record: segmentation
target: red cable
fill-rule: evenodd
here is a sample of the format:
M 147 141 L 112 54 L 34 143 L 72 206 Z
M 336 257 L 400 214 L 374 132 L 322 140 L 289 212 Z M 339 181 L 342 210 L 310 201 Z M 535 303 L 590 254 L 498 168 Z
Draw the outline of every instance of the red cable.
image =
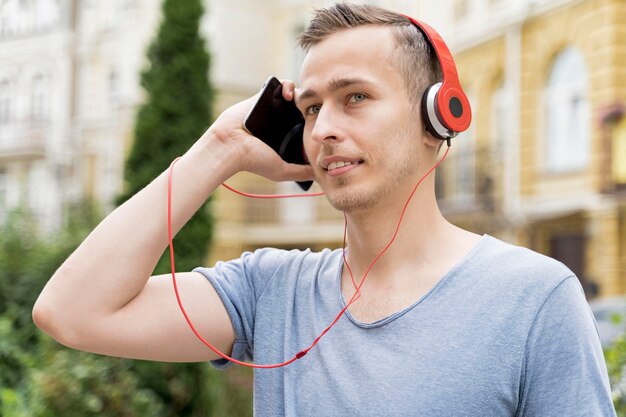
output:
M 439 166 L 447 156 L 450 148 L 448 144 L 446 151 L 440 160 L 427 172 L 420 179 L 411 192 L 403 208 L 395 231 L 391 239 L 384 249 L 379 253 L 369 266 L 358 285 L 348 264 L 345 254 L 347 227 L 347 218 L 344 211 L 344 235 L 342 253 L 343 259 L 355 289 L 354 294 L 335 318 L 306 349 L 299 352 L 293 357 L 285 362 L 273 364 L 256 364 L 240 361 L 227 355 L 220 351 L 202 336 L 197 330 L 191 321 L 182 303 L 178 289 L 175 271 L 175 267 L 172 224 L 172 200 L 173 178 L 173 167 L 180 157 L 176 158 L 171 164 L 168 173 L 167 220 L 167 226 L 172 277 L 174 290 L 179 307 L 190 328 L 196 336 L 200 340 L 215 353 L 221 357 L 232 362 L 243 366 L 266 369 L 282 367 L 290 364 L 306 355 L 337 322 L 347 310 L 361 295 L 360 290 L 367 276 L 374 265 L 384 254 L 392 244 L 397 236 L 403 217 L 414 194 L 425 178 Z M 222 184 L 228 189 L 241 195 L 256 198 L 279 198 L 323 195 L 321 193 L 286 195 L 258 195 L 245 193 Z
M 222 186 L 235 193 L 244 196 L 252 198 L 268 199 L 283 198 L 311 197 L 320 196 L 324 195 L 324 192 L 312 193 L 287 194 L 253 194 L 244 192 L 231 187 L 225 183 L 222 183 Z

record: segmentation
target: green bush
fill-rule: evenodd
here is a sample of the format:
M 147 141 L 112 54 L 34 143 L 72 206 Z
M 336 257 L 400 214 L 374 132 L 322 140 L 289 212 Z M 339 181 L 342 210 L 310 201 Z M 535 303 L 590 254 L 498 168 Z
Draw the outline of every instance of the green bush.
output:
M 12 356 L 20 364 L 21 372 L 19 380 L 10 388 L 3 388 L 0 395 L 0 415 L 16 417 L 73 417 L 96 416 L 110 417 L 127 416 L 165 416 L 166 406 L 156 394 L 148 389 L 142 389 L 139 377 L 132 369 L 132 361 L 94 355 L 63 348 L 50 339 L 41 335 L 35 348 L 24 352 L 19 349 L 19 341 L 13 343 Z M 4 317 L 0 322 L 0 337 L 7 337 L 10 341 L 11 335 L 3 332 L 9 328 Z
M 612 344 L 604 349 L 604 354 L 607 366 L 613 397 L 613 401 L 618 417 L 626 417 L 626 377 L 625 373 L 626 369 L 626 334 L 622 333 Z M 616 324 L 624 320 L 621 314 L 616 314 L 612 319 Z
M 210 369 L 209 364 L 170 364 L 119 359 L 75 351 L 62 346 L 38 330 L 32 322 L 31 313 L 34 301 L 49 278 L 61 263 L 93 227 L 98 217 L 88 205 L 83 205 L 71 211 L 69 226 L 53 238 L 44 238 L 37 233 L 35 223 L 29 213 L 17 212 L 10 214 L 6 223 L 0 226 L 0 417 L 60 417 L 107 416 L 116 417 L 243 416 L 252 414 L 250 374 L 237 369 L 226 374 Z
M 89 204 L 70 209 L 68 226 L 65 231 L 53 237 L 45 238 L 40 235 L 33 217 L 26 211 L 17 211 L 10 213 L 0 232 L 0 415 L 13 417 L 54 416 L 162 416 L 163 405 L 154 393 L 139 389 L 140 383 L 129 362 L 72 351 L 61 346 L 37 330 L 31 319 L 32 306 L 43 287 L 55 270 L 84 236 L 97 217 Z

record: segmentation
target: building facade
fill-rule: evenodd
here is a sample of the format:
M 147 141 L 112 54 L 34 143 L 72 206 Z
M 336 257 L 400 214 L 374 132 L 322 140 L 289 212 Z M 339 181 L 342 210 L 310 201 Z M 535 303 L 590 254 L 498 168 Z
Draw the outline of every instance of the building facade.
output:
M 452 1 L 451 15 L 456 18 L 450 38 L 464 86 L 470 94 L 476 113 L 472 130 L 458 141 L 457 152 L 440 174 L 440 203 L 448 218 L 468 228 L 497 235 L 561 260 L 577 274 L 588 296 L 623 294 L 626 290 L 626 203 L 624 192 L 625 141 L 623 117 L 626 91 L 623 81 L 626 70 L 626 3 L 620 0 L 564 0 L 512 1 Z
M 146 64 L 145 51 L 159 24 L 161 0 L 2 0 L 0 4 L 0 220 L 17 207 L 28 207 L 44 230 L 53 232 L 65 225 L 68 206 L 88 198 L 98 203 L 105 213 L 113 208 L 113 202 L 123 186 L 123 162 L 132 141 L 134 115 L 144 96 L 140 83 L 140 73 Z M 303 55 L 295 46 L 295 37 L 303 28 L 313 7 L 322 3 L 302 0 L 261 2 L 250 0 L 206 0 L 202 30 L 213 57 L 212 77 L 218 94 L 216 109 L 220 111 L 240 100 L 254 94 L 269 75 L 297 79 Z M 325 213 L 324 202 L 284 202 L 273 205 L 267 222 L 260 213 L 268 213 L 268 208 L 256 210 L 249 202 L 232 202 L 220 195 L 217 199 L 217 211 L 226 214 L 217 226 L 216 254 L 223 254 L 227 248 L 253 247 L 266 239 L 255 238 L 254 225 L 272 226 L 270 235 L 282 235 L 272 228 L 299 222 L 303 225 L 316 221 L 318 206 Z M 252 183 L 248 187 L 266 189 L 276 187 L 243 176 L 233 179 L 234 183 Z M 310 231 L 297 229 L 285 245 L 298 241 L 303 246 Z M 254 219 L 241 236 L 239 223 L 248 221 L 232 213 L 252 213 Z M 341 232 L 322 234 L 317 240 L 325 242 L 337 239 Z M 393 5 L 411 8 L 415 2 L 396 0 Z M 281 184 L 283 190 L 291 189 L 289 184 Z
M 0 10 L 0 218 L 4 217 L 9 208 L 21 205 L 31 207 L 38 221 L 49 227 L 59 226 L 62 216 L 61 202 L 69 191 L 64 185 L 71 169 L 70 130 L 71 97 L 70 92 L 74 69 L 70 57 L 73 20 L 71 14 L 62 13 L 67 4 L 51 1 L 30 2 L 4 1 Z
M 130 142 L 134 112 L 142 98 L 138 76 L 145 62 L 144 51 L 158 23 L 159 0 L 116 0 L 107 2 L 66 0 L 5 0 L 0 3 L 0 219 L 17 207 L 29 208 L 44 231 L 53 232 L 64 226 L 68 206 L 86 198 L 94 199 L 107 212 L 122 186 L 122 170 L 125 150 Z

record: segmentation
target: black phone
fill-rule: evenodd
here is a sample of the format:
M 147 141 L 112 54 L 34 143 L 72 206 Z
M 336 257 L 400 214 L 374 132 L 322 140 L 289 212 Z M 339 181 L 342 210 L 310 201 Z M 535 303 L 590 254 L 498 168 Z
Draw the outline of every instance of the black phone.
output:
M 271 147 L 286 162 L 298 164 L 308 164 L 304 150 L 303 141 L 304 118 L 295 105 L 294 101 L 285 100 L 282 94 L 282 84 L 277 78 L 272 76 L 264 84 L 258 99 L 244 120 L 244 129 Z M 313 181 L 296 182 L 305 191 L 311 187 Z

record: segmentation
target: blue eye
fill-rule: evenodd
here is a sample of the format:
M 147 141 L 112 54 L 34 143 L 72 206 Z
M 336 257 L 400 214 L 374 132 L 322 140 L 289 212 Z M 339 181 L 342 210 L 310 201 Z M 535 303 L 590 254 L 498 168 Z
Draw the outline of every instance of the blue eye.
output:
M 314 105 L 307 107 L 305 110 L 305 116 L 308 115 L 313 115 L 319 113 L 321 106 L 319 105 Z
M 355 93 L 350 95 L 349 100 L 351 102 L 359 102 L 364 100 L 368 97 L 365 94 L 361 93 Z

